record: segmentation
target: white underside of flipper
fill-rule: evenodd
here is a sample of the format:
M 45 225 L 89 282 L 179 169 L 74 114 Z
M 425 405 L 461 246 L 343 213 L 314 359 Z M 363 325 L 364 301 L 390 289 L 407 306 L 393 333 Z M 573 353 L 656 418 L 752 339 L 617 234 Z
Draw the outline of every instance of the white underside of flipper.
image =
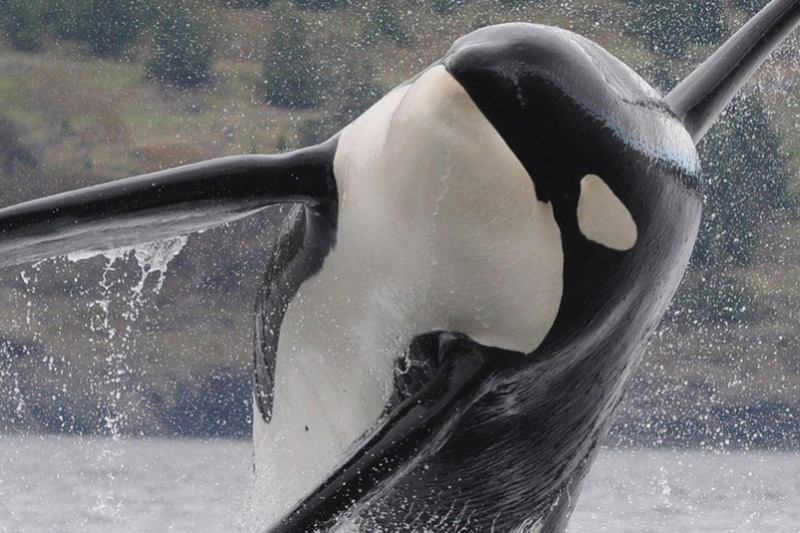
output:
M 441 65 L 428 70 L 412 84 L 394 90 L 341 132 L 334 165 L 339 195 L 339 213 L 336 244 L 318 273 L 302 285 L 283 318 L 278 349 L 272 420 L 266 425 L 257 413 L 253 420 L 259 514 L 273 521 L 324 481 L 380 416 L 392 389 L 393 366 L 416 335 L 437 330 L 464 333 L 481 344 L 529 353 L 539 345 L 555 320 L 562 294 L 563 251 L 551 204 L 537 201 L 530 176 L 460 85 Z

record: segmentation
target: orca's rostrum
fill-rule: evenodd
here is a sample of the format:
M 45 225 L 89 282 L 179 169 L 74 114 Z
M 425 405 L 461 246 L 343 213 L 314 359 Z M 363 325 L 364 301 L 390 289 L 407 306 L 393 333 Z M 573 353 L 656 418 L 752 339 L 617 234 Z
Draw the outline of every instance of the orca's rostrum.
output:
M 394 90 L 327 142 L 284 155 L 232 157 L 185 166 L 36 200 L 0 210 L 0 267 L 76 251 L 127 246 L 195 231 L 243 217 L 277 203 L 295 203 L 274 243 L 255 307 L 254 445 L 259 503 L 271 533 L 333 531 L 344 522 L 362 532 L 562 531 L 593 459 L 645 345 L 673 295 L 691 253 L 700 218 L 700 167 L 694 147 L 751 73 L 799 23 L 800 0 L 775 0 L 665 97 L 598 45 L 565 30 L 523 23 L 486 27 L 457 40 L 442 59 Z

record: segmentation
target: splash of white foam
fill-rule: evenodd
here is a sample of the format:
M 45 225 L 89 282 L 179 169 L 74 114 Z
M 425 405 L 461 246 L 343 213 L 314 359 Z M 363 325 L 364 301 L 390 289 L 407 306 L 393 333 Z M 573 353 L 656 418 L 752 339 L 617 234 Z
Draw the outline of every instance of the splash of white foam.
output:
M 100 310 L 98 319 L 90 326 L 93 331 L 105 332 L 109 353 L 105 359 L 107 366 L 106 384 L 114 388 L 106 408 L 105 426 L 114 442 L 120 439 L 125 416 L 118 408 L 124 388 L 122 376 L 131 372 L 125 357 L 134 349 L 135 339 L 131 338 L 131 324 L 137 320 L 144 305 L 145 285 L 151 274 L 157 274 L 158 278 L 152 289 L 152 294 L 158 294 L 162 287 L 169 264 L 180 252 L 188 241 L 184 235 L 176 238 L 148 243 L 129 248 L 122 248 L 103 251 L 84 251 L 68 254 L 65 258 L 75 263 L 101 256 L 105 261 L 102 277 L 99 283 L 102 292 L 100 297 L 90 304 Z M 117 262 L 135 260 L 140 272 L 138 279 L 130 288 L 130 294 L 124 299 L 128 309 L 120 315 L 127 325 L 118 330 L 112 323 L 110 308 L 114 295 L 119 289 L 119 282 L 111 275 L 116 269 Z
M 106 293 L 109 287 L 107 280 L 107 275 L 117 261 L 132 257 L 137 263 L 141 271 L 141 275 L 138 282 L 131 288 L 132 296 L 129 303 L 131 310 L 130 318 L 134 320 L 138 317 L 138 312 L 145 283 L 151 274 L 159 274 L 154 291 L 157 295 L 162 288 L 169 263 L 180 253 L 187 241 L 186 235 L 173 238 L 147 243 L 128 248 L 121 248 L 103 251 L 84 251 L 71 253 L 66 256 L 68 260 L 76 263 L 99 256 L 106 257 L 106 268 L 101 285 Z M 102 308 L 107 308 L 108 301 L 97 301 Z
M 151 273 L 158 273 L 159 277 L 155 291 L 158 293 L 162 287 L 169 263 L 178 255 L 185 245 L 187 241 L 186 235 L 174 238 L 155 242 L 142 245 L 133 249 L 133 255 L 142 271 L 142 277 L 139 283 L 133 289 L 134 292 L 141 292 L 145 281 Z
M 137 262 L 142 271 L 142 277 L 139 283 L 132 290 L 136 293 L 140 292 L 148 275 L 158 272 L 161 276 L 157 286 L 156 293 L 163 284 L 163 278 L 168 268 L 168 264 L 180 253 L 187 241 L 187 236 L 180 236 L 175 238 L 147 243 L 128 248 L 120 248 L 103 251 L 82 251 L 70 253 L 66 257 L 69 261 L 78 262 L 100 256 L 105 257 L 108 266 L 131 255 Z

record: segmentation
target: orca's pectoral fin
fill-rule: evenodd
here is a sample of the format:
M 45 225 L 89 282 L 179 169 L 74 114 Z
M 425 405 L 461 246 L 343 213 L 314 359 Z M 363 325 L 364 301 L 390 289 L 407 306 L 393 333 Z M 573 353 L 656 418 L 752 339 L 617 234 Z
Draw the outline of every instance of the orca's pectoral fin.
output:
M 448 432 L 459 420 L 458 414 L 462 412 L 484 392 L 484 385 L 493 373 L 494 368 L 486 354 L 486 349 L 463 335 L 444 333 L 430 333 L 438 338 L 438 368 L 434 376 L 422 389 L 395 408 L 357 451 L 317 489 L 300 503 L 267 533 L 287 533 L 327 531 L 353 507 L 366 502 L 415 463 L 434 451 Z
M 281 155 L 250 155 L 229 157 L 184 166 L 77 190 L 27 202 L 0 210 L 0 267 L 38 260 L 78 251 L 100 251 L 144 243 L 198 231 L 240 218 L 276 203 L 300 201 L 314 206 L 336 199 L 336 187 L 331 170 L 336 138 L 321 145 Z
M 800 22 L 800 0 L 773 0 L 749 21 L 705 61 L 671 91 L 664 100 L 673 113 L 683 121 L 696 145 L 741 87 L 761 64 L 784 39 L 790 35 Z

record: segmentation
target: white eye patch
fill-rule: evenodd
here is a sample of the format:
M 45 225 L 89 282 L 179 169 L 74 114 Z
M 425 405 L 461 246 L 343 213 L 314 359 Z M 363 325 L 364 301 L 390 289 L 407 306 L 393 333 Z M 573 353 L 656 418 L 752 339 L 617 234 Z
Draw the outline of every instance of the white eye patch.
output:
M 588 174 L 582 179 L 580 184 L 581 188 L 577 211 L 578 222 L 580 230 L 587 239 L 613 249 L 623 251 L 632 248 L 636 242 L 638 234 L 636 225 L 630 213 L 626 207 L 601 178 L 596 175 Z

